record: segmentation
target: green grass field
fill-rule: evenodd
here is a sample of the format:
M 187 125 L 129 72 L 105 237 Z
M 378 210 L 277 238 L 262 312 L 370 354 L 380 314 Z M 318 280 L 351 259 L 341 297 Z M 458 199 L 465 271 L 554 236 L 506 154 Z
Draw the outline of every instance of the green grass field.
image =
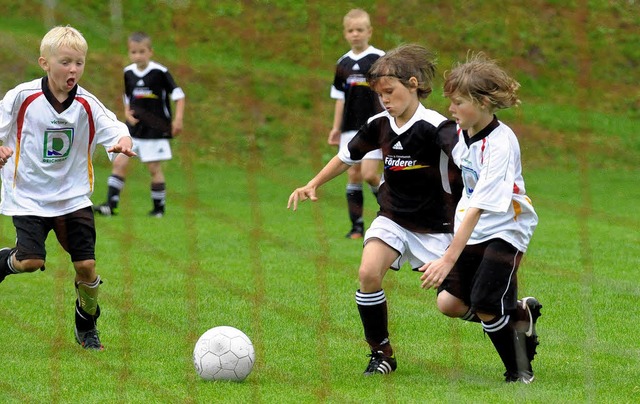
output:
M 422 2 L 363 2 L 376 15 L 373 43 L 385 49 L 406 41 L 438 42 L 443 69 L 471 48 L 500 52 L 523 84 L 523 107 L 499 115 L 519 133 L 528 191 L 540 216 L 540 223 L 519 272 L 520 294 L 537 296 L 544 306 L 538 328 L 541 342 L 535 362 L 536 380 L 532 385 L 505 385 L 501 363 L 479 325 L 446 318 L 435 308 L 435 292 L 420 290 L 418 276 L 406 268 L 385 278 L 385 290 L 389 300 L 391 337 L 397 352 L 399 371 L 387 377 L 363 377 L 367 351 L 354 299 L 361 243 L 343 238 L 347 224 L 343 177 L 324 186 L 319 203 L 304 203 L 296 213 L 285 209 L 290 191 L 306 182 L 336 150 L 324 144 L 333 109 L 327 94 L 335 59 L 345 51 L 339 36 L 340 18 L 352 4 L 286 1 L 210 2 L 194 1 L 157 1 L 144 17 L 142 1 L 125 2 L 124 27 L 127 32 L 152 19 L 157 55 L 182 78 L 188 98 L 187 132 L 174 142 L 175 158 L 167 165 L 168 215 L 161 220 L 144 216 L 150 208 L 147 170 L 138 162 L 132 166 L 119 217 L 96 218 L 98 270 L 102 277 L 100 330 L 105 352 L 84 352 L 73 339 L 73 267 L 51 234 L 45 272 L 8 277 L 0 286 L 0 402 L 315 403 L 397 402 L 506 403 L 640 403 L 639 299 L 640 223 L 637 214 L 640 144 L 637 137 L 640 103 L 637 43 L 629 39 L 640 22 L 639 5 L 630 1 L 536 2 L 526 6 L 505 2 L 511 16 L 469 25 L 457 20 L 437 31 L 419 26 Z M 121 69 L 126 60 L 122 43 L 110 43 L 107 2 L 88 2 L 72 7 L 71 2 L 58 1 L 56 22 L 78 24 L 90 41 L 89 66 L 82 83 L 118 113 Z M 217 324 L 238 327 L 254 341 L 257 361 L 252 374 L 242 383 L 204 382 L 195 373 L 191 358 L 194 343 L 203 332 Z M 1 61 L 5 61 L 0 92 L 40 74 L 35 64 L 39 39 L 46 30 L 25 21 L 44 19 L 40 1 L 0 6 Z M 495 5 L 437 2 L 424 18 L 432 22 L 453 12 L 465 20 L 494 10 Z M 109 164 L 102 150 L 97 150 L 95 203 L 105 197 Z M 0 217 L 0 246 L 12 245 L 16 236 L 10 218 Z M 446 104 L 437 90 L 427 103 L 445 113 Z M 367 223 L 376 215 L 372 198 L 365 194 Z M 536 63 L 530 51 L 538 45 L 546 58 Z M 576 29 L 588 9 L 586 34 Z

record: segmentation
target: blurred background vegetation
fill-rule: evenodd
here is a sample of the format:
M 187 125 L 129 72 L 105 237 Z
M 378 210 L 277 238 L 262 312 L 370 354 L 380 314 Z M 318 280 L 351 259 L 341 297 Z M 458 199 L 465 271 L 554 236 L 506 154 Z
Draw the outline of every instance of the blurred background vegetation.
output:
M 182 146 L 189 145 L 194 157 L 225 163 L 245 164 L 248 157 L 258 155 L 270 164 L 296 164 L 310 152 L 318 165 L 335 152 L 325 142 L 331 123 L 334 102 L 328 96 L 336 60 L 349 49 L 342 36 L 342 17 L 352 7 L 362 7 L 371 14 L 374 32 L 371 44 L 387 50 L 403 43 L 418 42 L 437 51 L 440 70 L 434 92 L 425 104 L 446 114 L 447 105 L 441 94 L 442 74 L 457 61 L 464 60 L 469 52 L 482 51 L 501 62 L 521 83 L 522 107 L 498 115 L 517 130 L 527 165 L 544 167 L 553 166 L 568 168 L 636 168 L 640 142 L 635 134 L 640 118 L 640 48 L 639 44 L 640 4 L 634 0 L 502 1 L 371 1 L 221 0 L 115 0 L 105 1 L 29 0 L 0 4 L 0 62 L 4 68 L 0 78 L 0 94 L 21 82 L 43 75 L 37 64 L 39 40 L 51 26 L 71 24 L 83 32 L 90 44 L 88 63 L 81 85 L 93 92 L 121 117 L 122 68 L 129 63 L 126 54 L 126 37 L 131 31 L 144 30 L 154 38 L 155 60 L 168 66 L 189 97 Z

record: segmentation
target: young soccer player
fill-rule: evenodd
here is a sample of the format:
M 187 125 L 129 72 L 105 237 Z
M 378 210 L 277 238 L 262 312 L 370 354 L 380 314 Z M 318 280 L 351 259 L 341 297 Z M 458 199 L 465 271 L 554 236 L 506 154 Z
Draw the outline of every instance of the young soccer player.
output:
M 361 9 L 352 9 L 343 18 L 344 37 L 351 46 L 351 50 L 340 58 L 337 63 L 334 80 L 331 90 L 331 97 L 336 100 L 335 107 L 333 125 L 328 137 L 328 143 L 332 145 L 339 145 L 339 149 L 343 150 L 368 118 L 382 111 L 382 107 L 377 96 L 369 87 L 365 77 L 371 66 L 384 52 L 368 44 L 372 34 L 372 29 L 368 13 Z M 369 184 L 370 189 L 377 198 L 380 183 L 379 162 L 382 158 L 381 150 L 373 150 L 365 155 L 360 162 L 352 165 L 347 171 L 348 179 L 346 189 L 346 195 L 348 212 L 351 223 L 351 229 L 345 237 L 353 239 L 362 239 L 364 232 L 363 205 L 364 201 L 363 190 L 363 181 Z
M 389 269 L 398 270 L 407 262 L 415 271 L 425 263 L 441 257 L 452 239 L 454 208 L 461 191 L 460 171 L 452 163 L 449 156 L 457 140 L 454 123 L 435 111 L 425 108 L 419 100 L 431 94 L 435 68 L 434 55 L 420 45 L 404 45 L 391 51 L 376 61 L 368 72 L 367 79 L 373 90 L 381 97 L 385 110 L 369 119 L 348 144 L 306 185 L 295 190 L 289 197 L 288 206 L 296 210 L 299 202 L 309 199 L 317 201 L 316 189 L 343 172 L 373 150 L 381 148 L 383 154 L 385 180 L 380 187 L 379 198 L 380 210 L 364 237 L 364 247 L 358 274 L 360 287 L 355 296 L 366 339 L 371 351 L 369 363 L 365 371 L 365 375 L 390 373 L 396 369 L 397 363 L 389 338 L 387 300 L 382 281 Z
M 153 217 L 163 217 L 165 213 L 166 193 L 166 183 L 161 164 L 173 158 L 169 139 L 180 134 L 183 128 L 183 118 L 185 106 L 185 93 L 176 83 L 166 67 L 151 60 L 153 53 L 151 38 L 143 32 L 135 32 L 128 37 L 128 54 L 132 64 L 124 68 L 124 79 L 125 87 L 124 100 L 125 116 L 131 134 L 135 140 L 134 149 L 142 162 L 146 164 L 151 177 L 150 193 L 153 207 L 148 214 Z M 108 179 L 107 202 L 95 207 L 95 211 L 101 215 L 108 216 L 117 214 L 120 195 L 124 187 L 129 159 L 118 156 L 113 163 L 112 172 Z M 175 102 L 175 116 L 172 122 L 171 101 Z
M 17 234 L 15 247 L 0 249 L 0 283 L 9 275 L 44 269 L 46 255 L 45 241 L 50 231 L 54 231 L 59 242 L 69 254 L 75 270 L 75 288 L 77 296 L 75 303 L 75 334 L 77 341 L 86 349 L 103 350 L 96 326 L 100 311 L 98 291 L 102 279 L 96 274 L 95 249 L 96 235 L 90 197 L 93 191 L 94 179 L 92 156 L 97 145 L 103 145 L 108 152 L 134 157 L 131 138 L 125 125 L 94 96 L 78 85 L 84 71 L 88 45 L 81 33 L 69 26 L 50 29 L 41 42 L 38 63 L 46 73 L 45 77 L 21 84 L 6 93 L 0 104 L 0 162 L 2 185 L 0 213 L 12 217 Z
M 444 82 L 444 95 L 450 99 L 450 111 L 458 126 L 459 140 L 453 151 L 453 160 L 463 171 L 464 191 L 456 209 L 455 234 L 451 245 L 442 257 L 423 265 L 422 288 L 438 287 L 437 303 L 440 310 L 448 316 L 480 320 L 506 368 L 505 377 L 507 382 L 531 383 L 534 377 L 531 365 L 538 343 L 535 327 L 542 305 L 533 296 L 517 301 L 517 269 L 538 221 L 538 217 L 526 192 L 522 172 L 519 144 L 514 132 L 493 114 L 498 110 L 520 104 L 516 93 L 520 85 L 492 60 L 479 53 L 450 71 Z

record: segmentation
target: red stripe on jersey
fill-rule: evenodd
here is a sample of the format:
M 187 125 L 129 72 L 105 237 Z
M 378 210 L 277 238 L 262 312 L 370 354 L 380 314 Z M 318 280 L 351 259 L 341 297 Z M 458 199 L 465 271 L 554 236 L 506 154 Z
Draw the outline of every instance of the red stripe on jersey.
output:
M 520 194 L 520 190 L 516 183 L 514 183 L 513 188 L 513 193 L 518 194 Z
M 94 176 L 92 162 L 91 148 L 95 134 L 95 125 L 90 105 L 85 99 L 80 97 L 76 97 L 76 99 L 84 108 L 87 114 L 87 118 L 89 126 L 89 138 L 87 154 L 88 170 L 88 177 L 91 191 L 93 192 L 94 180 Z
M 17 171 L 20 156 L 20 152 L 22 133 L 23 126 L 27 108 L 32 102 L 44 93 L 40 91 L 31 95 L 24 100 L 20 107 L 18 114 L 17 121 L 16 146 L 14 163 L 15 165 L 14 174 L 13 185 L 15 188 L 17 176 L 18 169 Z
M 482 139 L 481 154 L 481 164 L 484 164 L 484 153 L 486 146 L 487 141 L 486 137 Z

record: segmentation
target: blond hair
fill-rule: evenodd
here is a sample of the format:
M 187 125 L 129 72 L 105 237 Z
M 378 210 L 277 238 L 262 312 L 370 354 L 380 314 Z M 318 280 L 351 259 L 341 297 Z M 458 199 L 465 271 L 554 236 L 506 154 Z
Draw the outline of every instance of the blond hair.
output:
M 371 27 L 371 23 L 369 14 L 364 10 L 359 8 L 358 8 L 350 10 L 344 17 L 343 20 L 343 25 L 347 26 L 346 25 L 349 20 L 356 19 L 365 19 L 368 27 Z
M 383 77 L 392 77 L 397 79 L 406 87 L 410 89 L 411 85 L 409 81 L 412 76 L 418 81 L 417 91 L 418 98 L 425 98 L 429 96 L 432 91 L 432 85 L 436 69 L 436 59 L 435 54 L 423 46 L 416 44 L 406 44 L 393 49 L 375 61 L 367 74 L 367 80 L 371 87 L 374 87 L 379 79 Z
M 445 97 L 450 97 L 456 94 L 468 98 L 472 101 L 481 105 L 488 102 L 493 110 L 509 108 L 521 104 L 517 94 L 520 84 L 506 73 L 495 60 L 489 59 L 483 52 L 468 55 L 466 63 L 459 63 L 450 71 L 445 73 L 444 92 Z
M 62 47 L 68 47 L 85 54 L 86 55 L 88 49 L 88 45 L 82 34 L 76 29 L 70 26 L 57 26 L 48 31 L 41 41 L 40 50 L 41 56 L 45 58 L 52 56 Z

